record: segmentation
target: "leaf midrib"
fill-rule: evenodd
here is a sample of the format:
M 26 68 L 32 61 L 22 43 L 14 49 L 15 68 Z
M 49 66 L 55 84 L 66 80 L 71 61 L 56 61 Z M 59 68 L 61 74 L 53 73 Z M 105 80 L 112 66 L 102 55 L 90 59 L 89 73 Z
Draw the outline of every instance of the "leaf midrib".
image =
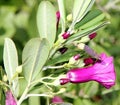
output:
M 11 60 L 10 61 L 10 56 L 9 51 L 10 53 L 7 41 L 6 43 L 6 49 L 8 61 L 9 70 L 10 70 L 9 75 L 10 73 L 10 78 L 12 78 L 13 74 L 12 76 L 13 72 L 12 69 L 12 65 L 10 64 Z M 8 69 L 7 67 L 6 70 L 7 69 Z M 7 70 L 7 71 L 8 71 L 8 70 Z
M 45 33 L 43 34 L 45 34 L 45 38 L 47 38 L 47 5 L 45 3 L 44 7 L 43 12 L 44 10 L 43 15 L 43 17 L 46 19 L 43 19 L 44 23 L 43 21 L 44 25 L 43 23 L 44 28 L 43 28 Z

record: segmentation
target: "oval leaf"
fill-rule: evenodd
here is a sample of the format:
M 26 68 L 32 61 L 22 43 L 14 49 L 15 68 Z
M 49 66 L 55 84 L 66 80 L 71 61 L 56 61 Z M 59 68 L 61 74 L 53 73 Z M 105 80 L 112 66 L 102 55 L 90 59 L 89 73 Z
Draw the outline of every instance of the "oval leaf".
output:
M 76 0 L 74 1 L 73 12 L 73 22 L 76 23 L 80 21 L 86 14 L 91 8 L 95 1 L 96 0 Z
M 103 22 L 100 22 L 90 27 L 83 30 L 78 31 L 77 33 L 70 37 L 68 41 L 67 40 L 66 45 L 68 45 L 72 42 L 76 40 L 78 40 L 82 37 L 90 34 L 97 31 L 99 29 L 103 27 L 108 24 L 110 23 L 106 21 Z
M 39 38 L 36 38 L 32 39 L 28 42 L 23 50 L 22 58 L 23 66 L 23 72 L 25 77 L 27 81 L 32 81 L 39 73 L 46 61 L 48 57 L 49 53 L 49 45 L 47 40 L 46 39 L 42 39 L 42 40 Z
M 65 23 L 66 25 L 66 19 L 65 6 L 65 0 L 58 0 L 58 4 L 60 13 L 60 17 L 62 26 L 62 30 L 64 33 L 65 30 L 65 25 L 66 27 Z
M 51 48 L 55 40 L 56 34 L 56 20 L 57 22 L 56 18 L 56 14 L 55 9 L 52 4 L 48 1 L 42 1 L 39 6 L 37 14 L 37 24 L 39 33 L 41 38 L 45 38 L 49 41 L 50 45 Z
M 89 27 L 97 23 L 98 22 L 99 22 L 104 19 L 105 16 L 102 11 L 98 10 L 94 10 L 92 11 L 91 11 L 79 22 L 75 25 L 75 29 L 76 29 L 82 26 L 83 28 L 81 29 L 84 29 L 85 26 Z
M 14 92 L 14 93 L 17 97 L 18 93 L 18 79 L 16 75 L 16 77 L 13 81 L 12 79 L 16 71 L 16 69 L 18 66 L 18 57 L 16 48 L 13 41 L 11 39 L 7 38 L 5 39 L 4 50 L 3 57 L 5 70 L 8 78 L 9 82 L 12 82 L 12 88 Z

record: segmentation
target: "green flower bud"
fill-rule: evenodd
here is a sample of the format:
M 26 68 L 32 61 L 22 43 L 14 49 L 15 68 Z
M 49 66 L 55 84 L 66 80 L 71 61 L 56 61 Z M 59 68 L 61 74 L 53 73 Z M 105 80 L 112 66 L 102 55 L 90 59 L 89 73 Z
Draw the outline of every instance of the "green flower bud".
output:
M 3 81 L 6 82 L 7 82 L 8 78 L 7 79 L 7 75 L 4 75 L 3 77 Z
M 22 65 L 21 65 L 17 67 L 16 70 L 17 73 L 21 73 L 22 71 Z
M 67 21 L 70 22 L 72 21 L 72 14 L 69 14 L 67 17 Z

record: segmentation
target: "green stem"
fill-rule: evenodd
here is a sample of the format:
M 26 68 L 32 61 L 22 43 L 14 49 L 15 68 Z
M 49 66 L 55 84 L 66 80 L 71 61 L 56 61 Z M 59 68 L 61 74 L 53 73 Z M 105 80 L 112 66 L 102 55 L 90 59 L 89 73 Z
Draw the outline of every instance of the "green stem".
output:
M 49 105 L 50 101 L 49 103 L 49 97 L 47 97 L 46 101 L 46 105 Z
M 52 69 L 60 69 L 65 67 L 65 65 L 61 65 L 57 66 L 47 66 L 43 67 L 43 70 Z
M 17 103 L 17 105 L 21 105 L 21 104 L 24 100 L 29 90 L 29 84 L 24 91 L 22 95 Z
M 11 87 L 6 83 L 0 80 L 0 85 L 3 85 L 9 88 Z

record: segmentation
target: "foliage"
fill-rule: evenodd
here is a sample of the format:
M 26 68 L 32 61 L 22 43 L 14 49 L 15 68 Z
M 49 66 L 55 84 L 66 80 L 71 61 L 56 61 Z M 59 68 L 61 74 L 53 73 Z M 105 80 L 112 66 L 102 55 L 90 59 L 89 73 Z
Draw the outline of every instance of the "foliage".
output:
M 63 105 L 120 105 L 120 97 L 119 93 L 120 85 L 119 81 L 120 79 L 120 71 L 119 73 L 120 65 L 120 49 L 120 41 L 119 37 L 120 29 L 119 31 L 120 23 L 120 18 L 119 20 L 120 12 L 119 6 L 120 0 L 89 0 L 86 3 L 85 0 L 63 0 L 56 2 L 56 0 L 46 0 L 48 1 L 40 0 L 18 0 L 20 1 L 12 0 L 0 0 L 0 66 L 0 105 L 5 105 L 5 92 L 10 88 L 12 91 L 15 99 L 19 99 L 18 105 L 34 105 L 43 105 L 51 103 L 50 99 L 54 96 L 59 95 L 64 101 Z M 75 67 L 79 67 L 83 66 L 81 62 L 77 65 L 70 65 L 70 58 L 77 54 L 80 54 L 82 60 L 83 59 L 89 56 L 82 50 L 78 49 L 73 45 L 78 43 L 83 37 L 87 36 L 96 31 L 98 34 L 96 38 L 86 43 L 98 53 L 104 52 L 108 55 L 114 56 L 114 61 L 117 77 L 116 81 L 116 85 L 111 89 L 107 90 L 101 86 L 97 83 L 92 81 L 87 83 L 79 84 L 69 84 L 62 86 L 58 86 L 58 81 L 61 77 L 60 76 L 66 73 L 70 69 Z M 61 16 L 58 27 L 56 26 L 57 22 L 56 13 L 59 9 Z M 64 32 L 68 32 L 71 36 L 66 40 L 61 37 Z M 59 49 L 66 47 L 69 49 L 63 54 L 59 53 Z M 73 18 L 69 17 L 73 11 Z M 107 26 L 100 30 L 99 29 L 107 25 Z M 30 97 L 35 95 L 37 93 L 36 97 Z M 6 74 L 8 80 L 6 80 Z M 38 96 L 44 96 L 42 97 L 37 97 Z M 91 9 L 92 5 L 94 7 Z M 113 4 L 114 6 L 109 5 Z

